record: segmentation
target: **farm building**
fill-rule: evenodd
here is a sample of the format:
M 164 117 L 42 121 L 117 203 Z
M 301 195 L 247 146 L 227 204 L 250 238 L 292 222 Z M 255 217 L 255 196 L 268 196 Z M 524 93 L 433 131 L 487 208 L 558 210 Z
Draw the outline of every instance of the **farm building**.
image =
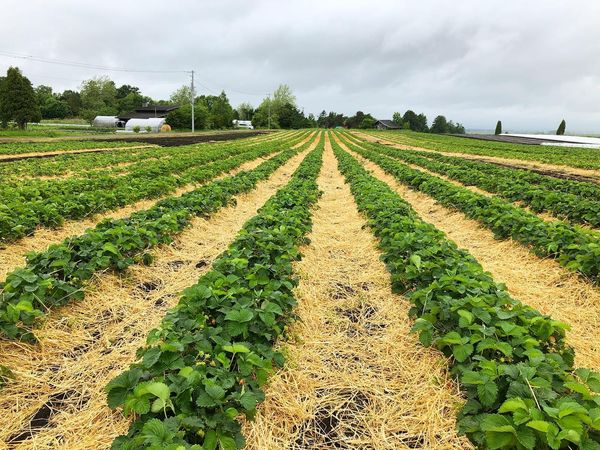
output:
M 140 107 L 135 109 L 135 110 L 120 116 L 119 115 L 119 120 L 126 122 L 132 119 L 166 118 L 168 113 L 179 108 L 179 105 L 150 105 L 148 106 Z
M 401 127 L 396 123 L 391 120 L 377 120 L 375 124 L 375 128 L 379 130 L 400 129 Z

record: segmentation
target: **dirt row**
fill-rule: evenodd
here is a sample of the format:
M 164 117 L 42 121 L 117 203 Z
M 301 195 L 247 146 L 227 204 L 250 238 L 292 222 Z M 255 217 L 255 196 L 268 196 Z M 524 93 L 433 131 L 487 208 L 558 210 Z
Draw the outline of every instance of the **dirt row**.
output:
M 600 184 L 600 171 L 589 169 L 583 169 L 565 166 L 505 158 L 489 156 L 484 156 L 461 153 L 432 150 L 414 146 L 409 146 L 354 130 L 350 132 L 361 139 L 371 142 L 379 143 L 394 148 L 408 150 L 414 150 L 437 153 L 449 156 L 475 160 L 510 168 L 523 169 L 529 170 L 540 174 L 562 179 L 567 179 L 577 181 L 591 182 Z

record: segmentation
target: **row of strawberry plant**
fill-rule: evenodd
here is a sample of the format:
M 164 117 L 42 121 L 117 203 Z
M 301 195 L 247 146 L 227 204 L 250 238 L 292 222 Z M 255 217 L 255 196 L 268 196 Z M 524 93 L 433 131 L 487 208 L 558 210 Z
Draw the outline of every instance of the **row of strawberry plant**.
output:
M 197 148 L 202 145 L 204 150 L 208 146 L 212 148 L 231 144 L 231 142 L 226 141 L 208 144 L 196 144 L 192 146 L 143 148 L 137 149 L 133 148 L 126 151 L 110 151 L 94 153 L 82 153 L 78 154 L 66 153 L 51 158 L 31 159 L 0 163 L 0 184 L 14 183 L 22 177 L 59 176 L 69 174 L 84 176 L 87 171 L 106 169 L 123 164 L 134 164 L 154 159 L 175 157 L 190 152 L 190 148 Z M 306 132 L 295 131 L 291 133 L 279 133 L 252 137 L 237 141 L 242 145 L 256 145 L 267 141 L 289 139 L 296 135 L 302 134 L 306 136 Z M 123 171 L 131 170 L 131 167 L 122 167 Z
M 514 167 L 508 168 L 493 163 L 464 158 L 459 156 L 451 156 L 440 153 L 415 150 L 402 150 L 402 153 L 418 156 L 462 167 L 475 169 L 490 175 L 514 179 L 520 181 L 530 183 L 531 185 L 551 191 L 573 194 L 586 199 L 597 200 L 600 196 L 600 185 L 594 183 L 557 178 L 550 175 L 544 175 L 525 169 Z M 363 144 L 368 141 L 361 140 L 351 133 L 344 133 L 344 136 L 353 140 L 359 144 Z
M 190 148 L 190 154 L 181 154 L 176 158 L 163 159 L 144 163 L 137 169 L 124 176 L 105 176 L 101 173 L 84 178 L 36 181 L 31 180 L 16 187 L 0 185 L 0 241 L 8 241 L 15 240 L 33 232 L 39 226 L 55 227 L 60 225 L 67 219 L 79 219 L 89 215 L 125 206 L 139 200 L 157 197 L 168 194 L 185 185 L 205 181 L 205 164 L 212 164 L 227 158 L 242 154 L 255 154 L 255 148 L 237 142 L 226 146 Z M 265 155 L 282 149 L 282 144 L 278 141 L 259 144 L 260 155 Z M 300 138 L 296 137 L 291 143 L 299 142 Z
M 600 273 L 600 235 L 596 232 L 558 221 L 546 222 L 534 214 L 496 197 L 487 197 L 424 172 L 409 167 L 399 161 L 376 152 L 349 143 L 350 148 L 362 156 L 372 161 L 401 182 L 429 195 L 445 206 L 462 211 L 469 217 L 480 222 L 493 231 L 496 238 L 501 239 L 511 238 L 529 248 L 536 254 L 540 256 L 556 258 L 560 264 L 589 278 L 594 282 L 598 282 Z
M 214 262 L 212 270 L 185 291 L 178 305 L 167 314 L 160 327 L 149 333 L 146 347 L 138 351 L 138 361 L 126 371 L 111 381 L 107 387 L 109 407 L 123 406 L 124 414 L 136 417 L 127 436 L 117 437 L 112 449 L 164 448 L 215 449 L 232 450 L 245 446 L 237 418 L 242 414 L 249 418 L 255 414 L 257 404 L 265 398 L 261 387 L 275 366 L 283 364 L 283 354 L 273 351 L 273 344 L 294 316 L 292 311 L 296 303 L 292 290 L 296 283 L 291 264 L 300 258 L 299 246 L 307 241 L 305 236 L 311 227 L 311 208 L 320 196 L 316 179 L 320 169 L 323 148 L 322 144 L 307 156 L 287 185 L 276 193 L 243 228 L 229 248 Z
M 9 338 L 36 341 L 32 330 L 37 318 L 43 315 L 49 308 L 83 298 L 85 294 L 85 284 L 94 274 L 107 269 L 122 270 L 137 262 L 146 262 L 149 257 L 147 251 L 156 245 L 171 242 L 173 237 L 187 227 L 194 216 L 208 216 L 234 200 L 234 196 L 252 190 L 260 180 L 264 180 L 294 155 L 310 144 L 306 144 L 298 149 L 289 149 L 262 163 L 258 167 L 210 183 L 179 197 L 171 197 L 159 202 L 150 209 L 137 212 L 124 219 L 109 219 L 88 230 L 82 235 L 66 239 L 63 243 L 51 245 L 45 252 L 28 254 L 26 266 L 11 272 L 0 286 L 0 331 Z M 212 177 L 238 166 L 250 156 L 254 158 L 256 153 L 227 159 L 214 164 L 210 169 L 206 168 L 206 177 Z
M 470 161 L 460 158 L 445 157 L 439 154 L 444 160 L 440 162 L 439 158 L 429 158 L 429 154 L 425 152 L 415 152 L 408 150 L 399 151 L 379 144 L 361 143 L 363 147 L 369 148 L 386 155 L 446 176 L 469 186 L 472 185 L 514 202 L 519 200 L 536 212 L 548 212 L 571 222 L 584 224 L 596 227 L 600 225 L 600 196 L 596 196 L 591 199 L 581 197 L 575 194 L 549 190 L 543 186 L 535 185 L 521 178 L 522 171 L 507 169 L 490 170 L 482 171 L 475 167 Z M 600 195 L 600 186 L 596 186 L 595 192 Z
M 427 133 L 419 133 L 407 131 L 396 132 L 378 131 L 361 131 L 376 137 L 406 145 L 452 153 L 462 153 L 485 156 L 492 156 L 520 160 L 537 161 L 546 163 L 593 169 L 600 169 L 600 160 L 597 149 L 571 147 L 521 144 L 498 142 Z
M 448 357 L 452 375 L 456 377 L 467 399 L 459 415 L 458 426 L 478 447 L 494 449 L 518 449 L 571 448 L 576 445 L 589 450 L 600 448 L 600 374 L 573 367 L 574 351 L 565 343 L 565 324 L 552 319 L 510 297 L 505 287 L 494 280 L 469 253 L 460 249 L 439 230 L 420 219 L 410 206 L 386 184 L 374 178 L 352 157 L 336 145 L 335 150 L 341 170 L 350 186 L 360 211 L 369 218 L 369 224 L 379 241 L 382 257 L 391 276 L 394 292 L 408 296 L 412 304 L 409 315 L 416 320 L 413 327 L 424 346 L 434 346 Z

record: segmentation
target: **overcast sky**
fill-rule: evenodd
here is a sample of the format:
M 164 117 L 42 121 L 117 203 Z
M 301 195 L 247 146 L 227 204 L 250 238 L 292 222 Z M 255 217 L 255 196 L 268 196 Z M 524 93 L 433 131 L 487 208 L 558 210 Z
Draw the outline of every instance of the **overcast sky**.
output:
M 296 94 L 299 106 L 317 115 L 323 109 L 352 114 L 359 109 L 378 118 L 391 118 L 393 112 L 409 109 L 427 113 L 430 123 L 437 113 L 464 124 L 469 129 L 491 129 L 500 118 L 506 130 L 553 131 L 564 116 L 569 132 L 600 132 L 600 1 L 510 0 L 327 1 L 141 0 L 100 1 L 48 0 L 3 0 L 0 18 L 0 51 L 107 66 L 137 69 L 196 69 L 199 93 L 213 93 L 225 89 L 234 106 L 245 100 L 255 105 L 280 83 L 288 83 Z M 57 90 L 77 88 L 84 79 L 107 74 L 118 84 L 135 84 L 153 98 L 164 98 L 189 79 L 185 73 L 160 74 L 111 72 L 14 59 L 0 55 L 0 71 L 17 64 L 34 84 L 49 84 Z

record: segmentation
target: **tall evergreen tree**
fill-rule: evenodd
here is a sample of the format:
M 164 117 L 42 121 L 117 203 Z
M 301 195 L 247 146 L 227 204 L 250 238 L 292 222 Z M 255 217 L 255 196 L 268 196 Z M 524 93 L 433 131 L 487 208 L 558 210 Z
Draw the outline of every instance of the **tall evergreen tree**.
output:
M 434 120 L 431 127 L 430 132 L 433 133 L 437 133 L 439 134 L 444 133 L 448 133 L 448 123 L 446 118 L 442 115 L 438 115 Z
M 502 123 L 499 119 L 496 125 L 495 132 L 494 134 L 496 135 L 500 135 L 502 132 Z
M 41 120 L 40 110 L 36 100 L 35 92 L 29 79 L 22 75 L 19 69 L 15 67 L 11 67 L 7 70 L 7 74 L 0 86 L 0 121 L 5 128 L 9 121 L 13 121 L 17 124 L 19 128 L 25 128 L 28 122 L 35 122 Z
M 566 123 L 564 119 L 560 122 L 560 123 L 558 128 L 556 132 L 556 135 L 564 135 L 566 128 Z

